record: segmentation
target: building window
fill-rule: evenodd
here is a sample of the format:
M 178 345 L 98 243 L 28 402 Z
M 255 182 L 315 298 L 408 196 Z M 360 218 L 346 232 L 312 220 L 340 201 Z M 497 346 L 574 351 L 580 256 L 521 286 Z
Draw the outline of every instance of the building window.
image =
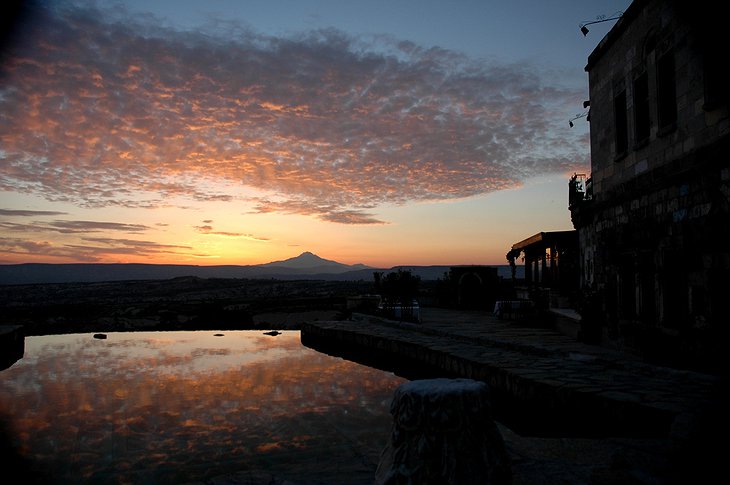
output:
M 688 302 L 689 296 L 688 273 L 686 262 L 686 257 L 680 249 L 665 249 L 663 253 L 663 270 L 659 281 L 663 308 L 662 323 L 663 327 L 676 330 L 688 326 Z
M 628 148 L 628 128 L 627 119 L 626 96 L 625 90 L 623 90 L 615 96 L 614 101 L 615 134 L 616 152 L 616 156 L 618 157 L 624 154 Z
M 705 91 L 705 104 L 704 108 L 708 110 L 714 109 L 720 106 L 725 101 L 722 96 L 727 97 L 727 90 L 723 88 L 727 85 L 727 81 L 723 80 L 724 68 L 719 62 L 705 61 L 704 69 Z
M 657 93 L 658 115 L 659 129 L 665 129 L 674 126 L 677 120 L 677 110 L 675 64 L 673 54 L 671 51 L 662 55 L 657 62 Z
M 649 95 L 649 86 L 647 73 L 643 72 L 634 80 L 633 89 L 633 102 L 635 130 L 635 141 L 637 144 L 647 140 L 649 138 L 650 126 Z
M 704 109 L 709 110 L 715 109 L 727 104 L 730 98 L 727 87 L 730 82 L 730 76 L 724 64 L 718 58 L 709 56 L 705 59 L 704 66 L 704 99 L 705 97 Z
M 624 319 L 631 320 L 636 317 L 636 302 L 637 284 L 635 271 L 633 265 L 633 261 L 624 261 L 619 268 L 618 281 L 619 279 L 619 300 L 620 316 Z
M 654 325 L 657 318 L 657 308 L 655 282 L 656 270 L 653 260 L 653 254 L 649 251 L 644 251 L 639 256 L 638 280 L 639 304 L 640 319 L 648 325 Z

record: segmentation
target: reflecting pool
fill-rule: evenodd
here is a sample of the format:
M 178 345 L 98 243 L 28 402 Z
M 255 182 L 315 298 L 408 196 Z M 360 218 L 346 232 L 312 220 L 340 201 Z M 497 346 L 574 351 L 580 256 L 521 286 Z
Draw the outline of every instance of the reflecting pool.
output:
M 105 340 L 86 334 L 26 337 L 24 357 L 0 375 L 0 449 L 17 455 L 6 459 L 28 477 L 56 483 L 180 483 L 199 481 L 236 472 L 298 483 L 336 483 L 341 476 L 349 483 L 372 483 L 379 455 L 389 436 L 391 423 L 389 406 L 395 388 L 405 380 L 398 376 L 314 351 L 301 344 L 299 331 L 286 331 L 275 337 L 256 331 L 199 332 L 160 332 L 108 333 Z

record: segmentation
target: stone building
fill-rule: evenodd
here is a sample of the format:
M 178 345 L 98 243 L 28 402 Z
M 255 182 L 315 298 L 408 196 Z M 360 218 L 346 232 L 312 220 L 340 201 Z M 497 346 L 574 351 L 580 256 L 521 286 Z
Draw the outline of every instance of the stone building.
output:
M 654 360 L 696 367 L 716 366 L 721 361 L 722 349 L 726 346 L 730 314 L 730 119 L 728 115 L 730 84 L 726 68 L 728 39 L 719 9 L 704 1 L 635 0 L 589 56 L 586 68 L 589 78 L 591 173 L 589 177 L 575 176 L 569 183 L 571 219 L 579 235 L 581 284 L 585 293 L 584 324 L 593 325 L 601 342 L 614 342 L 634 349 Z

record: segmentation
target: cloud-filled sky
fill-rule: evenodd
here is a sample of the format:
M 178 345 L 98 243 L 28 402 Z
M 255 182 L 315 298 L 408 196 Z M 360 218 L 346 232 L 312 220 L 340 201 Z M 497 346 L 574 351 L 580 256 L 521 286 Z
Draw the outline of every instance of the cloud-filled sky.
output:
M 567 176 L 587 169 L 589 157 L 587 122 L 570 129 L 567 120 L 580 113 L 587 94 L 586 57 L 612 23 L 598 24 L 585 39 L 578 30 L 578 23 L 626 9 L 629 2 L 493 2 L 489 1 L 397 2 L 251 2 L 38 2 L 17 18 L 3 43 L 0 77 L 0 262 L 170 262 L 204 264 L 253 264 L 289 257 L 306 250 L 347 263 L 361 262 L 377 266 L 401 264 L 501 264 L 510 245 L 539 231 L 568 229 Z

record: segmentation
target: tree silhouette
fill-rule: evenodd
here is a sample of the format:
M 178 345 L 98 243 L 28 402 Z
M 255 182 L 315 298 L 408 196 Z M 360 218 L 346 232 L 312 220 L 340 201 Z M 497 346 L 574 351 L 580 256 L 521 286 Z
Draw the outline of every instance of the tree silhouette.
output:
M 391 272 L 387 274 L 379 273 L 374 273 L 376 291 L 382 296 L 386 303 L 392 304 L 410 305 L 418 294 L 421 280 L 419 276 L 414 275 L 409 271 L 400 269 L 396 272 Z

